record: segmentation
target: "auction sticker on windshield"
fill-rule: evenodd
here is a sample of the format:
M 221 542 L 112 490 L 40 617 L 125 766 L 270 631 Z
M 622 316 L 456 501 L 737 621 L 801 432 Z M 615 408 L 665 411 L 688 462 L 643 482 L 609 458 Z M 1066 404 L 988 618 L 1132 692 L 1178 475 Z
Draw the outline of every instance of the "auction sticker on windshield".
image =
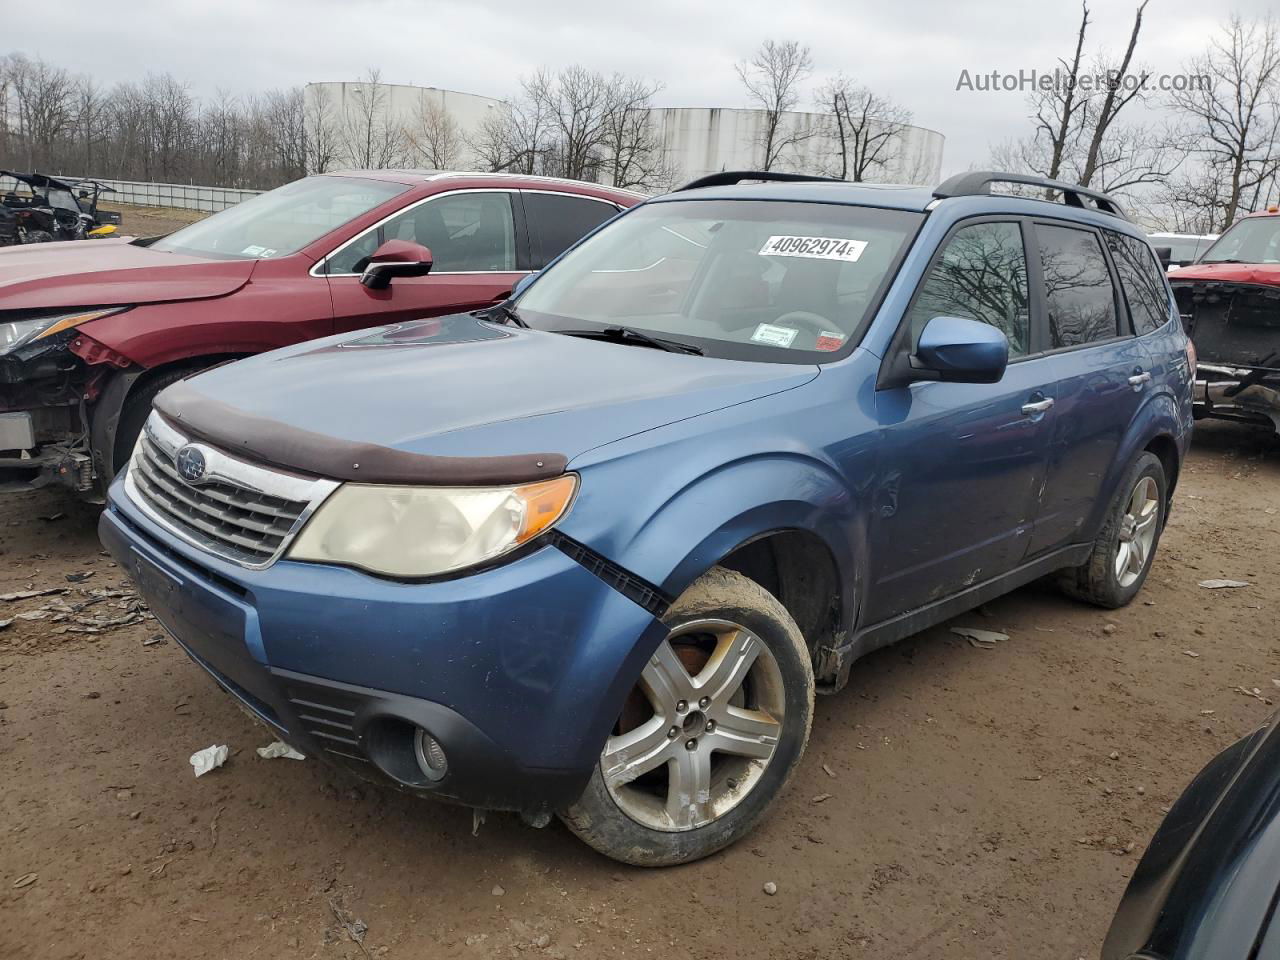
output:
M 770 236 L 758 253 L 762 256 L 783 256 L 851 262 L 856 262 L 868 245 L 866 241 L 823 237 L 787 236 Z
M 761 322 L 751 336 L 752 341 L 772 346 L 785 348 L 790 347 L 798 332 L 796 329 Z

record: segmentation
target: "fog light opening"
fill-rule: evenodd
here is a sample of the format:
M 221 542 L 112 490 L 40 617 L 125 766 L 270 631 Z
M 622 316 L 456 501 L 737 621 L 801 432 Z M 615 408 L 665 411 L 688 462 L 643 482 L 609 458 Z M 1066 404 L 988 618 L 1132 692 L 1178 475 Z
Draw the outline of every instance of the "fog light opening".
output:
M 423 774 L 433 782 L 441 780 L 446 774 L 448 770 L 448 762 L 442 744 L 423 728 L 418 728 L 415 737 L 415 751 L 418 764 Z

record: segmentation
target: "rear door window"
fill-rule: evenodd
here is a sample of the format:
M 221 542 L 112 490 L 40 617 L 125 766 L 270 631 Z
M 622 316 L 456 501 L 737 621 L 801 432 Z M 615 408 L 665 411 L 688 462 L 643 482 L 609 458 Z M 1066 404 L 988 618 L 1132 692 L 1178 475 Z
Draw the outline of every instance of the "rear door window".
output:
M 1169 295 L 1164 273 L 1148 246 L 1135 238 L 1106 230 L 1104 235 L 1113 259 L 1137 335 L 1142 335 L 1158 329 L 1169 319 Z
M 609 202 L 572 195 L 526 191 L 523 195 L 526 214 L 540 243 L 540 254 L 535 253 L 535 268 L 540 269 L 594 228 L 617 213 L 619 208 Z
M 1107 261 L 1097 235 L 1092 231 L 1037 223 L 1035 229 L 1041 261 L 1045 289 L 1050 349 L 1067 348 L 1115 338 L 1119 333 L 1116 295 Z
M 1020 225 L 1013 222 L 988 222 L 961 228 L 951 236 L 931 270 L 911 310 L 911 342 L 913 347 L 927 322 L 937 316 L 963 317 L 987 323 L 1001 330 L 1008 337 L 1010 357 L 1025 356 L 1030 350 L 1030 322 L 1027 265 Z

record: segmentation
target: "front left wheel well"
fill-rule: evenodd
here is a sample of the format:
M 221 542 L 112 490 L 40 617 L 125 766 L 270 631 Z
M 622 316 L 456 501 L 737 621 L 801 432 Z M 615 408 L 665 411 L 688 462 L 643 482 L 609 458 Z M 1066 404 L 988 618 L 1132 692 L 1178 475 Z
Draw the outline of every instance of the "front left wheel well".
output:
M 831 551 L 817 535 L 803 530 L 785 530 L 767 534 L 743 544 L 719 561 L 718 565 L 738 572 L 759 584 L 780 601 L 798 625 L 813 658 L 820 681 L 830 679 L 821 675 L 822 651 L 835 647 L 842 618 L 843 600 L 839 572 Z

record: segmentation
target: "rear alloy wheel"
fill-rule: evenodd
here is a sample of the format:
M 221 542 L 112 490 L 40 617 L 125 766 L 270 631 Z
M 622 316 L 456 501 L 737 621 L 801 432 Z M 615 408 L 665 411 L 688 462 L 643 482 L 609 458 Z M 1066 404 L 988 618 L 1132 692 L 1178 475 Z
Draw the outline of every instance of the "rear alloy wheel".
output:
M 1140 589 L 1149 572 L 1164 524 L 1167 482 L 1162 462 L 1151 452 L 1143 452 L 1134 460 L 1119 487 L 1116 498 L 1096 539 L 1088 561 L 1080 566 L 1063 571 L 1059 583 L 1069 595 L 1106 608 L 1118 608 L 1130 602 Z
M 694 860 L 725 847 L 748 831 L 782 790 L 804 751 L 812 715 L 814 687 L 808 651 L 792 618 L 775 598 L 754 582 L 732 571 L 716 569 L 695 583 L 673 606 L 665 619 L 671 630 L 649 659 L 604 746 L 601 759 L 583 796 L 562 816 L 571 829 L 600 852 L 628 863 L 657 866 Z

